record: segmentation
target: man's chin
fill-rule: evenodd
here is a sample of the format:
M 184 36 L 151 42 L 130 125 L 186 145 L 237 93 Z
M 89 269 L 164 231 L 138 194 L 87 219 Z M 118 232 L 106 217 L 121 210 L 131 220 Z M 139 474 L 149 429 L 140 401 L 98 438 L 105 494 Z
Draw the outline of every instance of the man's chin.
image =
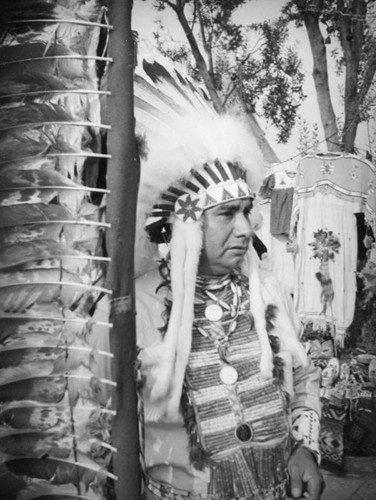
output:
M 245 253 L 244 251 L 240 251 L 238 252 L 234 252 L 234 253 L 229 260 L 228 258 L 228 266 L 230 269 L 231 270 L 239 266 L 243 259 L 245 255 Z
M 242 260 L 246 253 L 247 249 L 241 248 L 233 248 L 229 250 L 229 258 L 230 256 L 231 260 L 235 260 L 233 259 L 240 261 Z

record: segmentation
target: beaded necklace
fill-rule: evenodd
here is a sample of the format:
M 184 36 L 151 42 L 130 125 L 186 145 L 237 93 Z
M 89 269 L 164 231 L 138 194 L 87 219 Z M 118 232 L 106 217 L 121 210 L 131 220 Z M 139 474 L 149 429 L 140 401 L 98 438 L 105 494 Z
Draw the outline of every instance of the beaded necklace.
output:
M 234 274 L 226 278 L 221 280 L 218 284 L 214 283 L 207 284 L 203 286 L 202 291 L 204 298 L 209 300 L 204 312 L 206 318 L 210 323 L 208 327 L 198 326 L 197 328 L 201 335 L 213 341 L 218 351 L 219 357 L 223 364 L 220 374 L 221 381 L 227 385 L 231 385 L 235 384 L 238 378 L 238 374 L 236 370 L 229 362 L 227 358 L 227 353 L 229 346 L 229 336 L 236 330 L 238 317 L 240 310 L 242 294 L 238 276 Z M 229 284 L 233 295 L 231 305 L 217 297 L 213 292 L 224 289 Z M 224 310 L 230 314 L 230 319 L 221 321 L 224 315 Z M 228 326 L 226 334 L 224 325 Z

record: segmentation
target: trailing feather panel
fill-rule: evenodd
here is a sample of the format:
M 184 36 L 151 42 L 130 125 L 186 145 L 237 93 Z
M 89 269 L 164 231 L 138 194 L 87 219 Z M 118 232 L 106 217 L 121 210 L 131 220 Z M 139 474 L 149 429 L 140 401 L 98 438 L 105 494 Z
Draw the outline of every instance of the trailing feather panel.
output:
M 105 156 L 101 149 L 101 136 L 110 126 L 101 122 L 98 64 L 106 60 L 100 53 L 101 36 L 109 35 L 105 23 L 105 2 L 101 0 L 67 0 L 47 1 L 13 0 L 1 2 L 0 73 L 0 468 L 2 490 L 8 500 L 29 500 L 43 498 L 94 500 L 109 498 L 109 481 L 115 480 L 110 471 L 112 454 L 116 451 L 111 444 L 111 423 L 114 413 L 110 408 L 114 384 L 110 377 L 111 354 L 108 348 L 109 319 L 97 313 L 97 305 L 111 292 L 103 286 L 108 258 L 102 252 L 102 238 L 107 225 L 103 220 L 100 204 L 106 189 L 99 184 L 100 163 Z

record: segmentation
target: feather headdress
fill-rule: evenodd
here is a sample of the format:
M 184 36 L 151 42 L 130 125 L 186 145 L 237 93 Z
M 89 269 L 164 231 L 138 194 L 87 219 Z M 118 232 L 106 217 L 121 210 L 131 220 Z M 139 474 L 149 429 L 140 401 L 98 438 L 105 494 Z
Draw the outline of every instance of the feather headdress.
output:
M 195 193 L 186 183 L 190 180 L 202 190 L 205 189 L 191 169 L 201 172 L 212 186 L 226 178 L 226 174 L 215 182 L 203 166 L 210 165 L 210 170 L 217 170 L 213 163 L 217 160 L 224 164 L 226 171 L 230 168 L 226 163 L 239 164 L 251 192 L 256 192 L 263 176 L 263 158 L 256 142 L 244 121 L 229 115 L 219 115 L 214 110 L 204 91 L 195 86 L 187 79 L 182 77 L 177 71 L 169 72 L 157 62 L 151 63 L 144 61 L 142 70 L 135 77 L 135 104 L 136 126 L 138 133 L 146 137 L 147 157 L 142 163 L 141 178 L 138 199 L 138 206 L 136 248 L 142 248 L 142 252 L 136 252 L 136 276 L 148 270 L 157 257 L 157 246 L 145 231 L 145 225 L 154 236 L 153 240 L 158 240 L 157 234 L 164 228 L 170 214 L 161 214 L 159 223 L 154 206 L 159 204 L 163 209 L 169 202 L 173 204 L 178 196 L 172 190 L 167 193 L 169 186 L 183 193 Z M 230 171 L 229 178 L 235 176 Z M 171 199 L 166 199 L 169 194 Z

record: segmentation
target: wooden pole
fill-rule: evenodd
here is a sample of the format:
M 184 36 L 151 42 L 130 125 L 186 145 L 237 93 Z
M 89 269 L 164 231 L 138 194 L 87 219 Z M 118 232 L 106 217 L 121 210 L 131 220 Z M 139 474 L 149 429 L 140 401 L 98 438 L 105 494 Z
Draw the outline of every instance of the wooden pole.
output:
M 139 177 L 139 161 L 135 139 L 134 120 L 133 76 L 135 56 L 135 46 L 132 35 L 131 24 L 132 0 L 109 0 L 109 21 L 113 28 L 109 42 L 109 56 L 113 58 L 108 74 L 108 87 L 111 93 L 107 103 L 107 114 L 112 128 L 108 135 L 108 151 L 113 157 L 108 163 L 107 186 L 111 191 L 107 205 L 108 221 L 112 224 L 107 236 L 107 249 L 112 260 L 109 268 L 108 285 L 113 291 L 111 318 L 113 325 L 110 338 L 111 348 L 114 355 L 113 371 L 114 379 L 117 383 L 113 405 L 116 411 L 112 432 L 114 446 L 118 449 L 114 456 L 114 474 L 119 477 L 115 484 L 115 491 L 117 500 L 140 500 L 139 442 L 138 433 L 137 402 L 135 379 L 136 339 L 135 330 L 134 281 L 134 242 L 137 196 Z

